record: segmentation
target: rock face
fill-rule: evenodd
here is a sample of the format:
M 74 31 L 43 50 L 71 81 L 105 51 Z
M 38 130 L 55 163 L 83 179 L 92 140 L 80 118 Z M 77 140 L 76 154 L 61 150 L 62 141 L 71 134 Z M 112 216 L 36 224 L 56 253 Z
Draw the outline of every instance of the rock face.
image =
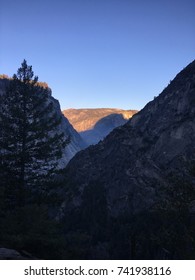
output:
M 4 248 L 0 248 L 0 260 L 29 260 L 36 259 L 33 256 L 28 253 L 23 251 L 19 253 L 18 251 L 12 249 Z
M 52 92 L 50 88 L 47 89 L 50 93 L 50 100 L 54 105 L 55 108 L 58 115 L 62 116 L 62 121 L 60 127 L 61 132 L 64 132 L 66 138 L 67 136 L 67 139 L 70 135 L 70 142 L 65 148 L 63 154 L 63 156 L 59 164 L 59 167 L 65 167 L 69 161 L 77 152 L 86 147 L 86 144 L 81 137 L 69 122 L 67 118 L 61 113 L 61 111 L 59 101 L 52 97 Z M 9 82 L 9 80 L 10 79 L 2 77 L 0 79 L 0 94 L 4 93 Z M 46 83 L 39 83 L 39 84 L 44 87 L 48 87 Z
M 60 163 L 61 167 L 63 167 L 67 165 L 67 164 L 74 155 L 78 152 L 88 146 L 86 144 L 76 130 L 73 127 L 68 120 L 61 112 L 60 105 L 58 101 L 52 97 L 51 98 L 55 106 L 57 112 L 62 116 L 61 131 L 65 133 L 65 135 L 70 136 L 70 143 L 65 147 L 62 159 Z
M 73 126 L 79 133 L 84 140 L 88 145 L 97 144 L 101 140 L 105 138 L 113 129 L 117 127 L 125 124 L 134 114 L 139 111 L 133 110 L 125 110 L 109 108 L 99 108 L 97 109 L 68 109 L 63 111 L 63 113 L 68 119 Z
M 183 70 L 174 79 L 163 91 L 160 95 L 150 102 L 138 113 L 129 120 L 125 125 L 115 129 L 102 141 L 98 144 L 78 153 L 70 162 L 66 168 L 64 188 L 64 201 L 59 212 L 59 217 L 64 225 L 65 236 L 70 240 L 70 252 L 77 241 L 77 250 L 73 258 L 104 259 L 195 259 L 195 223 L 194 212 L 195 190 L 195 60 Z
M 64 203 L 65 207 L 77 207 L 82 204 L 84 190 L 94 182 L 98 185 L 102 185 L 106 192 L 106 196 L 107 206 L 111 215 L 117 216 L 123 213 L 136 213 L 148 209 L 161 201 L 161 189 L 167 186 L 169 176 L 174 176 L 187 179 L 191 184 L 195 185 L 195 172 L 190 172 L 194 167 L 195 157 L 195 60 L 183 70 L 174 79 L 163 91 L 160 95 L 150 102 L 138 113 L 129 120 L 125 125 L 115 129 L 101 142 L 97 145 L 89 148 L 77 154 L 69 164 L 67 168 L 67 177 L 76 194 L 73 200 Z

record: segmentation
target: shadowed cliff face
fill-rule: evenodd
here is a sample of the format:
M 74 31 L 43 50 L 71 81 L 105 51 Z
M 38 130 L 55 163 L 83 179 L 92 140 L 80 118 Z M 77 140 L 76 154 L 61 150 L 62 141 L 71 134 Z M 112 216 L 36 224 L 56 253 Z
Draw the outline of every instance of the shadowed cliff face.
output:
M 64 209 L 73 209 L 82 205 L 83 201 L 83 194 L 86 188 L 95 182 L 104 188 L 106 193 L 107 209 L 112 216 L 117 216 L 122 213 L 136 213 L 154 207 L 165 200 L 167 189 L 171 185 L 170 178 L 180 178 L 184 179 L 192 185 L 195 185 L 195 172 L 194 171 L 195 165 L 195 60 L 175 77 L 175 78 L 163 91 L 160 95 L 150 102 L 138 113 L 129 120 L 125 125 L 115 129 L 102 141 L 97 146 L 92 146 L 76 155 L 70 162 L 66 170 L 66 177 L 72 189 L 65 193 Z M 66 200 L 66 197 L 70 198 L 70 193 L 74 193 L 74 199 Z
M 86 144 L 81 137 L 69 122 L 67 118 L 61 113 L 61 111 L 59 101 L 52 97 L 52 92 L 51 90 L 46 83 L 39 82 L 38 85 L 47 89 L 49 93 L 49 98 L 48 103 L 50 100 L 53 104 L 58 115 L 59 117 L 59 114 L 62 118 L 62 121 L 59 127 L 60 131 L 64 133 L 66 138 L 70 137 L 70 142 L 65 148 L 63 152 L 63 156 L 60 162 L 59 163 L 59 167 L 64 168 L 72 157 L 79 151 L 87 146 Z M 7 77 L 4 76 L 0 77 L 0 94 L 4 94 L 9 83 L 10 78 L 5 78 Z
M 70 160 L 76 153 L 85 148 L 86 148 L 87 145 L 86 144 L 81 137 L 73 127 L 68 120 L 61 112 L 59 101 L 51 97 L 52 100 L 55 105 L 54 105 L 58 114 L 62 115 L 62 120 L 60 128 L 63 133 L 69 137 L 70 137 L 70 143 L 66 146 L 64 150 L 62 159 L 60 164 L 62 168 L 65 167 Z
M 76 129 L 87 144 L 87 145 L 96 144 L 101 140 L 103 140 L 113 129 L 117 127 L 125 124 L 134 114 L 139 111 L 133 110 L 126 110 L 107 108 L 101 108 L 99 109 L 68 109 L 63 111 L 63 113 L 68 119 L 75 129 Z

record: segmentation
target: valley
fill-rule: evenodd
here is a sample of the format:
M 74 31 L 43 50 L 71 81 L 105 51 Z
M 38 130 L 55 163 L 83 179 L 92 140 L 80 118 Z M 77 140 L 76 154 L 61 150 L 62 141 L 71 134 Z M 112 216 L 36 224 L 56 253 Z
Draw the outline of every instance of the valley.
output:
M 71 109 L 61 112 L 59 103 L 52 95 L 52 90 L 31 79 L 32 70 L 24 61 L 16 76 L 11 81 L 4 76 L 0 80 L 0 119 L 1 123 L 0 146 L 1 159 L 0 164 L 0 219 L 1 235 L 0 242 L 2 254 L 6 255 L 10 252 L 19 259 L 27 257 L 17 252 L 27 252 L 32 259 L 140 259 L 195 259 L 195 251 L 195 121 L 195 60 L 181 71 L 158 96 L 138 112 L 134 110 L 104 109 Z

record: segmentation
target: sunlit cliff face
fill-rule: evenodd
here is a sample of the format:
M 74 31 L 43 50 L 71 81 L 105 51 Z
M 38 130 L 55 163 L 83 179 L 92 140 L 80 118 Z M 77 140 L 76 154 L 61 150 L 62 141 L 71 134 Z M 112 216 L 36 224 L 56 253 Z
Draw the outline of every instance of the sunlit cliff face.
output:
M 126 110 L 111 108 L 99 108 L 97 109 L 68 109 L 63 111 L 63 113 L 68 119 L 73 126 L 78 132 L 82 132 L 88 130 L 93 129 L 96 123 L 103 118 L 112 114 L 122 114 L 124 119 L 127 120 L 131 118 L 138 111 L 134 110 Z

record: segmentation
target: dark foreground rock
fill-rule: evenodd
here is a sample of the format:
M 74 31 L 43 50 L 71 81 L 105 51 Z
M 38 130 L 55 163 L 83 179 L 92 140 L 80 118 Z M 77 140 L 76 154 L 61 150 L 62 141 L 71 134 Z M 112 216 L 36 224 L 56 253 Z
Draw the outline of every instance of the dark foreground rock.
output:
M 35 259 L 32 255 L 24 251 L 20 252 L 17 251 L 12 249 L 4 248 L 0 248 L 0 260 L 30 260 Z

